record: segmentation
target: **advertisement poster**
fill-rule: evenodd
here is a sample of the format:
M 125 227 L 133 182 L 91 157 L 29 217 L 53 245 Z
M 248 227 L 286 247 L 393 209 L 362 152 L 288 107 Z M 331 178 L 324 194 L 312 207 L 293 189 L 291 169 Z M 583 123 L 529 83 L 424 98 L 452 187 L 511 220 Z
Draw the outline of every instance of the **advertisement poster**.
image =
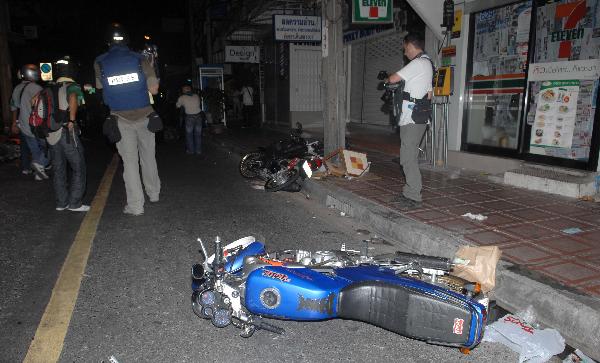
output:
M 535 117 L 531 135 L 531 146 L 538 147 L 543 146 L 548 147 L 571 148 L 574 134 L 577 106 L 580 84 L 579 80 L 572 80 L 570 81 L 546 81 L 542 83 L 537 99 Z

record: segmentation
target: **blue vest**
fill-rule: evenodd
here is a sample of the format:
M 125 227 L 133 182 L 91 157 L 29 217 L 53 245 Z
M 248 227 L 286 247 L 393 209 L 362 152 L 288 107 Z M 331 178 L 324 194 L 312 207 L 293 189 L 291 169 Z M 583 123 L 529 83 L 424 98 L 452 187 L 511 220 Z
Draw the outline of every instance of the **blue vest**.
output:
M 112 111 L 132 110 L 142 108 L 150 105 L 147 85 L 145 76 L 141 66 L 143 56 L 130 50 L 127 47 L 119 45 L 112 45 L 108 52 L 103 54 L 96 58 L 96 61 L 100 67 L 104 103 L 108 105 Z

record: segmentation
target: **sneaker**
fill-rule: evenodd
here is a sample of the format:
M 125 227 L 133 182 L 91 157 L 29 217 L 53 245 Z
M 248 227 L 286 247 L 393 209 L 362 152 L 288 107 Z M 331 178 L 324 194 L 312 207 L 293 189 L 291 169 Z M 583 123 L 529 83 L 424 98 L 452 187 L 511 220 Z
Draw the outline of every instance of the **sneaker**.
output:
M 151 196 L 153 197 L 149 197 L 149 201 L 153 203 L 155 203 L 159 202 L 159 196 Z
M 76 212 L 86 212 L 90 210 L 90 207 L 91 206 L 82 204 L 80 207 L 76 208 L 67 208 L 68 210 Z
M 139 212 L 133 211 L 129 206 L 125 206 L 122 213 L 134 216 L 139 216 L 144 214 L 143 210 Z
M 24 175 L 30 175 L 34 172 L 30 169 L 25 169 L 20 172 Z
M 57 212 L 58 211 L 63 211 L 69 207 L 67 206 L 63 207 L 57 207 L 55 208 Z
M 43 178 L 36 174 L 34 177 L 34 180 L 39 181 L 45 180 Z
M 420 208 L 422 205 L 422 203 L 408 198 L 401 194 L 397 196 L 391 201 L 394 203 L 402 210 L 408 210 Z
M 47 174 L 46 173 L 44 166 L 35 162 L 32 162 L 32 166 L 33 170 L 37 177 L 42 178 L 40 179 L 35 178 L 37 179 L 35 180 L 47 179 L 49 178 Z

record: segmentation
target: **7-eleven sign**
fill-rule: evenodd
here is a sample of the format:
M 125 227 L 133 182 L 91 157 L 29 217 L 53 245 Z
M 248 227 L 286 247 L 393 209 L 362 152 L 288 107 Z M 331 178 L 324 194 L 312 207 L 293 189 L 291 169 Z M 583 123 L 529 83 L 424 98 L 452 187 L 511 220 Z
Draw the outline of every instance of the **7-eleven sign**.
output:
M 353 12 L 352 23 L 393 23 L 393 11 L 392 6 L 393 0 L 353 0 Z

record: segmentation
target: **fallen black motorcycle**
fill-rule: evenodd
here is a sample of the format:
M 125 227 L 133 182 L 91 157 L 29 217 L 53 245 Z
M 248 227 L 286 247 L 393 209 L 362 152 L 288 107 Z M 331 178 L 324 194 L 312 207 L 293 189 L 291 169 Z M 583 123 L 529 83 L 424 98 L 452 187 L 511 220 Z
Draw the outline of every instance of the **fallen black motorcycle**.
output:
M 246 178 L 253 178 L 258 177 L 265 181 L 265 191 L 277 191 L 281 190 L 294 191 L 299 191 L 301 187 L 297 182 L 302 176 L 302 163 L 298 163 L 298 159 L 310 159 L 323 154 L 323 147 L 320 141 L 309 142 L 302 137 L 302 124 L 296 123 L 296 129 L 292 130 L 289 138 L 277 141 L 265 147 L 260 147 L 256 150 L 245 155 L 240 162 L 239 167 L 240 174 Z

